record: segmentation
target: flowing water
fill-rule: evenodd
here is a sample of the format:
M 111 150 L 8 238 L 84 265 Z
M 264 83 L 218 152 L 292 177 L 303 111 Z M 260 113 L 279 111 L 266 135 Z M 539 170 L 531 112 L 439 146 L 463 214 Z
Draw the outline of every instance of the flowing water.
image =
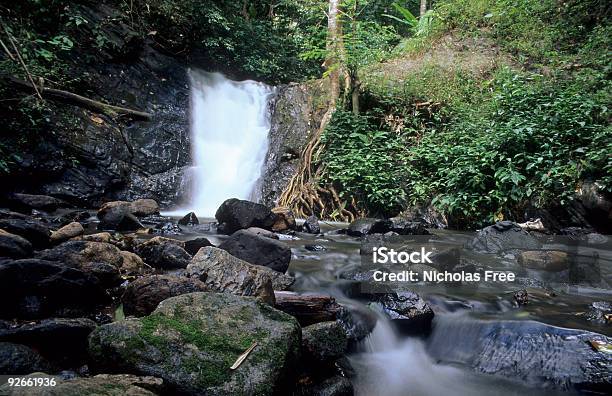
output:
M 212 217 L 221 203 L 228 198 L 257 199 L 257 193 L 254 189 L 261 174 L 263 165 L 268 148 L 268 134 L 270 127 L 269 101 L 274 93 L 274 89 L 262 83 L 253 81 L 232 81 L 217 73 L 209 73 L 193 70 L 189 72 L 191 83 L 191 126 L 193 166 L 189 173 L 191 181 L 190 202 L 184 207 L 165 214 L 171 215 L 193 211 L 199 216 Z

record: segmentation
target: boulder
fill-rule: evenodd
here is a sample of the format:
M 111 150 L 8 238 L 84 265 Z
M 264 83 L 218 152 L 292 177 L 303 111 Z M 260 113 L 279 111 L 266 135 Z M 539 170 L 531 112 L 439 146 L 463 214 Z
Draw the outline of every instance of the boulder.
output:
M 399 217 L 388 219 L 391 223 L 391 231 L 396 233 L 400 235 L 430 235 L 430 232 L 426 229 L 424 223 L 417 221 L 412 221 Z
M 272 212 L 269 208 L 264 205 L 244 200 L 233 198 L 223 202 L 216 212 L 215 217 L 219 223 L 218 232 L 226 234 L 232 234 L 236 231 L 252 227 L 258 227 L 270 230 L 277 220 L 277 215 Z
M 500 253 L 505 251 L 520 250 L 531 250 L 538 249 L 542 246 L 540 242 L 517 224 L 510 221 L 502 221 L 490 226 L 486 227 L 478 232 L 476 236 L 468 243 L 468 247 L 476 251 L 484 253 Z
M 152 267 L 148 266 L 137 254 L 127 251 L 120 251 L 123 260 L 120 269 L 120 274 L 128 276 L 143 275 L 152 272 Z
M 21 236 L 30 242 L 35 249 L 39 249 L 48 247 L 50 243 L 50 238 L 51 232 L 48 226 L 37 220 L 23 219 L 2 219 L 0 222 L 0 229 L 4 230 L 9 233 Z
M 13 261 L 7 260 L 0 262 L 0 317 L 5 318 L 23 318 L 27 319 L 54 316 L 77 316 L 90 312 L 99 305 L 109 302 L 109 298 L 105 292 L 100 286 L 98 279 L 92 275 L 78 269 L 68 267 L 63 264 L 37 259 L 23 259 Z
M 155 237 L 147 241 L 136 246 L 135 251 L 146 263 L 155 268 L 164 269 L 179 269 L 186 268 L 191 259 L 191 255 L 184 250 L 184 243 L 180 241 L 162 237 Z
M 342 326 L 338 321 L 330 321 L 313 324 L 302 328 L 302 351 L 304 358 L 312 362 L 327 362 L 339 358 L 347 352 L 348 344 L 348 340 L 346 332 Z
M 190 212 L 179 220 L 178 224 L 186 226 L 190 226 L 197 225 L 199 224 L 199 220 L 194 212 Z
M 144 227 L 132 212 L 132 208 L 129 202 L 122 201 L 106 202 L 98 211 L 97 216 L 100 221 L 98 225 L 98 229 L 103 230 L 134 231 Z
M 140 217 L 155 215 L 160 215 L 160 208 L 158 204 L 155 200 L 151 199 L 137 199 L 129 204 L 130 210 L 133 215 Z
M 199 278 L 213 290 L 247 296 L 259 296 L 268 301 L 275 301 L 271 290 L 285 290 L 294 282 L 294 278 L 265 267 L 253 265 L 233 256 L 224 250 L 213 247 L 206 247 L 200 249 L 188 266 L 186 272 L 188 276 Z
M 103 287 L 113 287 L 119 285 L 122 281 L 120 277 L 120 269 L 124 260 L 120 250 L 112 244 L 100 242 L 78 241 L 68 241 L 57 246 L 51 249 L 43 250 L 35 256 L 40 259 L 59 262 L 71 267 L 90 273 L 99 279 Z
M 249 232 L 245 230 L 240 230 L 233 234 L 218 246 L 221 249 L 225 250 L 234 256 L 253 264 L 267 267 L 284 274 L 287 270 L 291 259 L 291 249 L 281 242 Z
M 390 220 L 367 218 L 362 218 L 353 221 L 348 227 L 347 234 L 351 236 L 356 236 L 358 237 L 371 234 L 383 234 L 390 231 L 393 225 Z
M 167 275 L 152 275 L 139 278 L 128 285 L 122 297 L 123 310 L 126 315 L 140 316 L 144 316 L 149 314 L 155 310 L 160 302 L 168 298 L 188 293 L 205 291 L 209 290 L 205 284 L 196 278 L 190 278 Z
M 0 230 L 0 257 L 17 258 L 24 258 L 30 256 L 32 253 L 32 247 L 31 243 L 24 238 L 20 236 L 7 232 L 3 230 Z
M 434 317 L 434 313 L 430 306 L 416 293 L 409 291 L 399 291 L 388 293 L 375 293 L 365 296 L 381 309 L 389 318 L 393 320 L 395 325 L 400 328 L 403 332 L 411 334 L 421 334 L 429 332 Z
M 89 349 L 95 371 L 112 372 L 130 372 L 142 375 L 151 375 L 162 378 L 173 394 L 232 395 L 253 395 L 290 394 L 299 353 L 300 339 L 300 327 L 294 318 L 254 299 L 222 293 L 210 293 L 200 292 L 173 297 L 163 301 L 151 315 L 139 319 L 133 318 L 101 326 L 92 333 L 89 340 Z M 256 342 L 256 346 L 236 370 L 230 369 L 240 355 Z
M 316 216 L 312 215 L 305 220 L 305 221 L 302 226 L 302 230 L 307 233 L 314 234 L 318 234 L 321 232 L 318 218 Z
M 184 249 L 190 254 L 193 256 L 194 255 L 198 252 L 200 248 L 210 246 L 214 246 L 208 239 L 203 237 L 199 237 L 191 240 L 185 241 Z
M 46 212 L 52 212 L 59 208 L 68 205 L 64 201 L 50 196 L 44 195 L 14 193 L 14 194 L 9 195 L 7 200 L 10 208 L 15 210 L 31 212 L 32 209 L 45 211 Z
M 75 239 L 77 240 L 81 240 L 95 242 L 113 243 L 113 238 L 111 234 L 107 232 L 101 232 L 99 233 L 92 234 L 86 235 L 81 236 L 83 237 L 76 237 Z
M 279 236 L 273 232 L 261 228 L 255 227 L 251 227 L 243 231 L 245 231 L 256 235 L 257 235 L 268 238 L 279 240 Z
M 116 375 L 102 374 L 91 377 L 78 377 L 66 379 L 50 376 L 44 373 L 34 373 L 26 376 L 26 381 L 30 378 L 34 379 L 39 378 L 53 378 L 56 382 L 55 386 L 43 387 L 19 387 L 19 388 L 4 386 L 0 387 L 0 394 L 11 396 L 36 396 L 44 394 L 46 396 L 88 395 L 105 396 L 117 396 L 121 395 L 134 396 L 154 396 L 163 392 L 163 380 L 153 377 L 140 377 L 128 374 L 120 374 Z
M 276 221 L 273 223 L 271 230 L 275 232 L 281 232 L 296 229 L 296 222 L 295 217 L 293 213 L 290 208 L 284 207 L 276 207 L 271 210 L 277 217 Z
M 94 321 L 84 318 L 54 318 L 43 320 L 39 322 L 29 322 L 21 325 L 0 330 L 0 342 L 11 342 L 26 345 L 35 349 L 47 358 L 64 366 L 77 367 L 85 363 L 87 355 L 87 337 L 97 326 Z
M 308 395 L 319 396 L 354 396 L 354 391 L 353 386 L 351 382 L 348 378 L 338 375 L 331 377 L 326 379 L 321 382 L 310 387 L 307 392 Z
M 52 244 L 57 244 L 61 243 L 70 239 L 84 234 L 84 229 L 82 225 L 78 222 L 72 222 L 51 233 L 50 240 Z
M 0 342 L 0 375 L 23 375 L 39 371 L 49 371 L 52 367 L 45 359 L 32 349 L 23 345 L 5 342 Z
M 556 272 L 566 270 L 569 268 L 570 264 L 569 256 L 566 252 L 558 251 L 551 251 L 537 250 L 535 251 L 525 251 L 521 252 L 518 258 L 518 262 L 524 267 L 532 269 Z
M 602 343 L 611 345 L 612 338 L 588 331 L 562 328 L 533 321 L 509 321 L 448 318 L 437 322 L 433 334 L 427 339 L 427 349 L 432 358 L 439 361 L 465 365 L 479 372 L 498 376 L 512 380 L 517 380 L 537 386 L 584 393 L 605 394 L 612 386 L 612 371 L 604 368 L 612 366 L 612 355 L 596 349 L 593 344 Z

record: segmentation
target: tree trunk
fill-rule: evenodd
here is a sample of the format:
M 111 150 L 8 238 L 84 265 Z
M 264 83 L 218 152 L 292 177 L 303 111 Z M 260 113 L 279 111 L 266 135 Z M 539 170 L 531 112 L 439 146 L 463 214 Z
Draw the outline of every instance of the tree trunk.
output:
M 327 53 L 324 65 L 328 72 L 331 86 L 331 102 L 330 106 L 335 107 L 336 101 L 340 94 L 340 74 L 341 64 L 340 60 L 341 52 L 341 38 L 342 40 L 341 25 L 339 19 L 339 4 L 340 0 L 329 0 L 327 41 L 326 45 Z
M 357 76 L 353 76 L 351 79 L 352 83 L 352 95 L 351 99 L 352 103 L 352 110 L 354 115 L 359 115 L 359 94 L 360 84 L 359 80 Z
M 420 15 L 422 18 L 427 11 L 427 0 L 421 0 L 420 3 Z

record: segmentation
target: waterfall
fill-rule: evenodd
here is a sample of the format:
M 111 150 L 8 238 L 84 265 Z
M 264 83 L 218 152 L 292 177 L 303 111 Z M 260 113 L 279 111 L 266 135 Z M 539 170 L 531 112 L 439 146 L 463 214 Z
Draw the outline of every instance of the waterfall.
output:
M 188 209 L 182 210 L 183 214 L 190 210 L 203 217 L 214 217 L 215 211 L 225 199 L 234 198 L 257 200 L 257 194 L 254 189 L 261 174 L 268 147 L 268 134 L 270 127 L 270 117 L 268 104 L 274 92 L 273 88 L 262 83 L 253 81 L 235 82 L 218 73 L 207 73 L 193 70 L 189 72 L 191 83 L 191 117 L 192 155 L 194 164 L 192 171 L 191 201 Z

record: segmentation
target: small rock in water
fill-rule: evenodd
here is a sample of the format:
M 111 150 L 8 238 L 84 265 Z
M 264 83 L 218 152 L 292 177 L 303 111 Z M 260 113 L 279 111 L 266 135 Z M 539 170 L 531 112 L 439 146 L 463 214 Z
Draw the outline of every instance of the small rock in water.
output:
M 347 232 L 348 235 L 358 237 L 370 234 L 383 234 L 391 230 L 393 223 L 389 220 L 378 219 L 368 218 L 363 218 L 353 221 L 349 226 Z
M 491 226 L 486 227 L 478 232 L 476 236 L 468 243 L 468 247 L 479 252 L 497 254 L 507 251 L 517 250 L 529 250 L 538 249 L 542 246 L 540 242 L 517 224 L 510 221 L 500 221 Z
M 311 215 L 311 216 L 307 218 L 302 227 L 304 232 L 312 234 L 318 234 L 321 232 L 319 222 L 317 217 L 313 215 Z
M 305 245 L 305 249 L 311 251 L 323 251 L 327 250 L 324 246 L 320 245 Z
M 165 223 L 161 223 L 155 226 L 154 228 L 150 229 L 151 233 L 155 234 L 170 235 L 178 235 L 182 234 L 182 229 L 178 225 L 171 222 L 167 222 Z
M 272 213 L 276 214 L 277 218 L 271 229 L 275 232 L 281 232 L 296 229 L 296 222 L 295 217 L 293 213 L 290 208 L 284 207 L 276 207 L 272 209 Z
M 199 221 L 195 213 L 194 212 L 190 212 L 178 221 L 179 226 L 180 225 L 189 226 L 198 225 Z
M 513 295 L 513 297 L 515 302 L 519 307 L 525 305 L 529 304 L 529 296 L 527 290 L 524 289 L 516 291 Z
M 589 310 L 586 314 L 587 320 L 603 324 L 608 323 L 612 323 L 612 303 L 603 301 L 599 301 L 597 302 L 593 302 L 589 308 Z
M 567 253 L 560 251 L 523 251 L 518 258 L 519 263 L 524 267 L 538 270 L 551 271 L 555 272 L 569 269 L 570 261 Z

